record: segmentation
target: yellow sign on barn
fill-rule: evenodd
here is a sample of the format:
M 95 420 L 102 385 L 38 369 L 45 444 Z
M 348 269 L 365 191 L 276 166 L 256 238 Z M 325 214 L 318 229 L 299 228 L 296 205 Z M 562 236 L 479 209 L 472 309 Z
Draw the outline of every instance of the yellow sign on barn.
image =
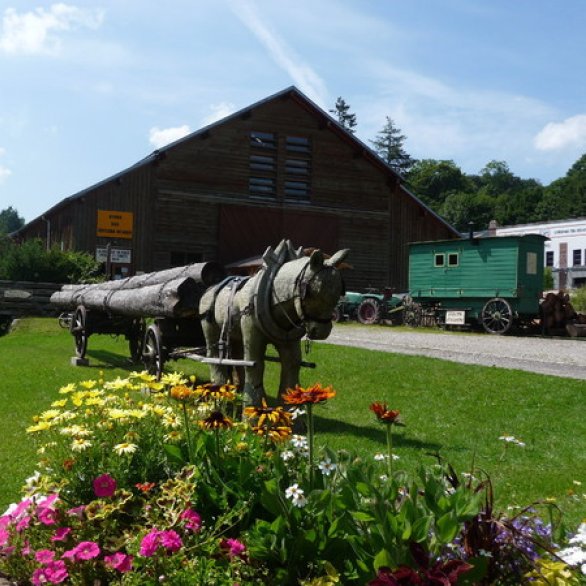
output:
M 101 237 L 120 238 L 131 239 L 133 231 L 133 213 L 129 212 L 98 210 L 97 223 L 97 236 Z

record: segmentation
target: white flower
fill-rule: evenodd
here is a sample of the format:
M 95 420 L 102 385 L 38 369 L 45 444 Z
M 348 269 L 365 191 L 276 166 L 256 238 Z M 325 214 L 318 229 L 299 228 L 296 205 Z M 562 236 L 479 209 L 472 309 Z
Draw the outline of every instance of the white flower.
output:
M 294 434 L 291 438 L 292 439 L 290 441 L 294 448 L 303 449 L 308 447 L 307 439 L 305 436 L 301 435 Z
M 295 455 L 293 451 L 289 450 L 284 450 L 281 454 L 281 459 L 282 457 L 283 461 L 287 461 L 295 457 Z
M 285 494 L 286 498 L 291 499 L 294 506 L 301 508 L 305 506 L 307 502 L 303 489 L 300 489 L 298 484 L 296 483 L 286 489 Z
M 306 414 L 306 409 L 301 407 L 297 407 L 291 410 L 292 417 L 292 420 L 296 420 L 297 418 Z
M 374 455 L 374 460 L 377 461 L 384 461 L 386 457 L 385 454 L 379 452 Z
M 499 441 L 500 439 L 506 443 L 511 443 L 517 445 L 521 447 L 525 447 L 526 444 L 513 436 L 509 435 L 504 435 L 499 437 Z
M 388 478 L 389 477 L 385 474 L 381 475 L 380 475 L 379 479 L 384 483 L 385 482 L 387 482 Z
M 333 472 L 334 472 L 337 466 L 336 464 L 331 462 L 330 458 L 326 458 L 321 462 L 320 462 L 318 467 L 321 471 L 323 475 L 328 476 Z
M 72 441 L 71 447 L 72 451 L 76 451 L 79 452 L 83 451 L 88 448 L 93 444 L 89 441 L 85 439 L 81 438 L 77 438 Z
M 33 475 L 29 477 L 25 480 L 25 487 L 28 488 L 33 488 L 38 482 L 41 476 L 41 474 L 39 471 L 35 471 Z
M 124 442 L 125 443 L 120 443 L 114 446 L 113 449 L 118 455 L 128 454 L 132 454 L 136 451 L 138 447 L 136 444 Z

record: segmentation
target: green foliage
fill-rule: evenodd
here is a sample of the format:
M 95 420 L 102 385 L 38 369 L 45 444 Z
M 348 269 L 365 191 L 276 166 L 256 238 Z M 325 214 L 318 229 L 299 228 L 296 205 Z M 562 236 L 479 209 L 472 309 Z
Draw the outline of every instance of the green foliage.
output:
M 85 252 L 67 251 L 62 251 L 56 246 L 47 251 L 44 243 L 40 239 L 28 240 L 20 244 L 6 238 L 0 240 L 0 280 L 17 280 L 39 282 L 71 283 L 86 282 L 96 278 L 100 266 L 91 255 Z
M 357 125 L 356 114 L 350 112 L 350 105 L 341 97 L 337 98 L 334 108 L 328 111 L 333 114 L 340 124 L 347 130 L 353 134 L 355 133 L 355 129 Z
M 0 211 L 0 235 L 9 234 L 19 229 L 23 226 L 25 222 L 23 218 L 18 214 L 17 210 L 11 206 Z
M 571 303 L 574 308 L 578 313 L 582 313 L 586 312 L 586 286 L 583 286 L 571 292 Z
M 403 146 L 406 136 L 401 134 L 401 130 L 396 126 L 391 118 L 387 116 L 385 126 L 377 135 L 376 139 L 370 141 L 376 153 L 395 171 L 400 174 L 406 173 L 413 166 L 414 162 L 410 155 L 404 150 Z
M 554 281 L 552 269 L 551 267 L 545 267 L 544 270 L 544 282 L 543 287 L 544 291 L 548 291 L 553 289 L 554 287 Z

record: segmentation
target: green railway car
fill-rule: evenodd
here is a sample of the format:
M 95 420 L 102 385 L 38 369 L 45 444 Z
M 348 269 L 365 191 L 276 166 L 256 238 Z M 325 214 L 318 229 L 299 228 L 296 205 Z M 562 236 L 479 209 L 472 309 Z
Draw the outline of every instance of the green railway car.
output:
M 488 333 L 505 334 L 515 322 L 520 323 L 539 317 L 539 307 L 543 284 L 543 272 L 544 242 L 548 238 L 535 234 L 525 235 L 411 243 L 409 258 L 409 294 L 415 304 L 434 317 L 440 325 L 468 325 L 481 324 Z

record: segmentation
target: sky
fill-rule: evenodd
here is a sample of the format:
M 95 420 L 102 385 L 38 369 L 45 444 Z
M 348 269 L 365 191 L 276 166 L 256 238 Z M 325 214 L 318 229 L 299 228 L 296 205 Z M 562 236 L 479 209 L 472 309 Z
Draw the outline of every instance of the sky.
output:
M 511 171 L 522 178 L 534 178 L 546 185 L 563 175 L 586 150 L 586 76 L 584 71 L 586 8 L 584 0 L 201 0 L 83 0 L 68 2 L 0 0 L 0 210 L 12 206 L 29 222 L 63 199 L 133 165 L 157 148 L 293 85 L 326 111 L 342 96 L 357 117 L 357 136 L 369 145 L 389 117 L 405 136 L 404 148 L 413 157 L 453 160 L 465 173 L 478 173 L 490 160 L 506 161 Z

